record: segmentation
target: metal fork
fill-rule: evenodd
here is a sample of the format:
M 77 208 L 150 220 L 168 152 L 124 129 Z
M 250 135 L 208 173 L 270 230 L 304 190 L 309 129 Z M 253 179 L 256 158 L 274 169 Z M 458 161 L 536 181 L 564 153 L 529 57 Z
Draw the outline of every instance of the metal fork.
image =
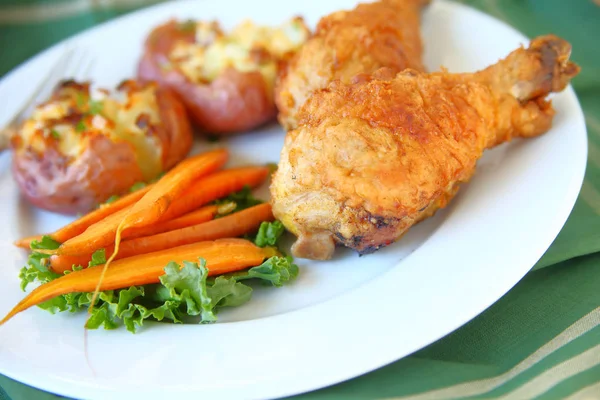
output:
M 5 126 L 0 131 L 0 151 L 6 150 L 9 146 L 10 140 L 13 135 L 18 129 L 20 124 L 29 114 L 37 104 L 47 99 L 60 81 L 67 79 L 84 80 L 88 79 L 90 71 L 93 65 L 93 60 L 87 52 L 70 47 L 66 48 L 32 92 L 20 108 L 14 114 Z

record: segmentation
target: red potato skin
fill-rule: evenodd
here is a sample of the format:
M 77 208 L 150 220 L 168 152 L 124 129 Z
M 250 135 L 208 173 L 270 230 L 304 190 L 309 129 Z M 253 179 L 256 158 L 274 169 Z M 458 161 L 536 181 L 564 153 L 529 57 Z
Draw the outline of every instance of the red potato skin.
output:
M 23 145 L 21 139 L 17 136 L 12 140 L 13 153 L 12 166 L 13 176 L 23 196 L 33 205 L 50 211 L 68 215 L 84 214 L 90 211 L 113 195 L 127 193 L 133 184 L 144 180 L 132 145 L 124 141 L 114 142 L 103 135 L 97 134 L 90 137 L 89 146 L 76 159 L 70 160 L 61 153 L 52 139 L 46 139 L 46 150 L 41 154 Z M 171 90 L 159 87 L 156 92 L 161 121 L 161 125 L 156 127 L 156 132 L 162 147 L 162 160 L 163 170 L 168 170 L 187 156 L 191 148 L 193 139 L 192 129 L 183 104 Z
M 159 135 L 163 146 L 163 169 L 167 170 L 171 168 L 187 156 L 193 144 L 193 131 L 185 107 L 176 94 L 171 89 L 158 87 L 156 91 L 157 101 L 159 109 L 162 126 L 159 128 L 164 132 Z
M 154 81 L 175 91 L 185 104 L 190 116 L 198 127 L 204 131 L 216 134 L 226 134 L 253 129 L 275 118 L 276 110 L 272 94 L 262 76 L 259 72 L 240 72 L 232 68 L 225 69 L 222 74 L 210 83 L 200 84 L 192 82 L 182 73 L 176 69 L 167 70 L 160 67 L 167 61 L 167 54 L 178 40 L 193 42 L 194 36 L 188 32 L 182 32 L 175 21 L 170 21 L 152 30 L 146 42 L 144 53 L 138 65 L 138 79 L 145 82 Z
M 47 210 L 68 215 L 86 213 L 115 193 L 123 193 L 135 183 L 142 180 L 142 174 L 138 166 L 132 146 L 125 142 L 116 143 L 101 134 L 90 138 L 90 146 L 75 160 L 70 162 L 54 147 L 50 147 L 41 155 L 30 149 L 17 149 L 13 155 L 12 169 L 14 178 L 25 198 L 34 205 Z

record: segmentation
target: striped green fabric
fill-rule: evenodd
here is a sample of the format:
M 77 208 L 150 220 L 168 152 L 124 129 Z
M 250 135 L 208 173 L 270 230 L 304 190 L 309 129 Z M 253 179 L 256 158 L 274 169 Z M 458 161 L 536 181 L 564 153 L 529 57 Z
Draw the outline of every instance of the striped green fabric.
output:
M 480 316 L 453 333 L 424 349 L 393 364 L 366 375 L 341 384 L 297 397 L 301 399 L 325 400 L 334 399 L 420 399 L 490 398 L 509 399 L 600 399 L 600 242 L 600 53 L 597 42 L 600 35 L 600 0 L 461 0 L 509 23 L 530 37 L 550 32 L 558 34 L 571 42 L 574 48 L 572 59 L 582 66 L 582 73 L 573 82 L 585 113 L 589 139 L 589 156 L 585 182 L 572 214 L 554 243 L 534 268 L 517 286 Z M 135 0 L 0 0 L 0 76 L 22 61 L 51 44 L 76 32 L 152 1 Z M 0 399 L 25 400 L 48 400 L 56 397 L 0 376 Z M 62 15 L 47 12 L 49 6 L 63 5 Z

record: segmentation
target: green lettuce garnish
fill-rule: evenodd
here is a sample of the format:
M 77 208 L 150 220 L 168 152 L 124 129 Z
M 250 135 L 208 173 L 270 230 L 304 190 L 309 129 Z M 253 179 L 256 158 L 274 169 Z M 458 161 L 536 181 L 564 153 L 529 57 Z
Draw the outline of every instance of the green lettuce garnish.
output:
M 242 190 L 231 194 L 221 199 L 214 201 L 213 204 L 221 205 L 232 202 L 236 204 L 236 208 L 231 212 L 237 212 L 263 203 L 263 201 L 254 197 L 250 186 L 245 186 Z
M 182 323 L 193 319 L 202 323 L 214 323 L 217 319 L 218 310 L 224 307 L 236 307 L 248 302 L 252 295 L 251 281 L 260 282 L 266 285 L 279 287 L 294 280 L 298 274 L 298 268 L 291 257 L 274 256 L 266 260 L 260 265 L 246 270 L 209 278 L 205 260 L 200 258 L 197 262 L 184 261 L 182 265 L 172 262 L 165 266 L 165 274 L 160 277 L 160 284 L 134 286 L 124 289 L 101 292 L 86 325 L 88 329 L 114 329 L 124 325 L 129 332 L 136 333 L 143 325 L 145 320 L 168 321 L 175 323 Z M 33 250 L 28 260 L 28 265 L 21 270 L 20 277 L 23 290 L 32 282 L 45 283 L 62 276 L 49 270 L 47 266 L 49 256 Z M 71 293 L 57 297 L 38 305 L 51 313 L 64 312 L 76 312 L 89 309 L 93 293 Z M 276 246 L 284 230 L 279 220 L 274 222 L 263 222 L 255 239 L 255 243 L 260 246 Z M 60 244 L 45 235 L 39 242 L 32 243 L 32 249 L 56 249 Z M 103 248 L 93 254 L 88 267 L 104 264 L 106 260 Z M 81 270 L 82 266 L 74 266 L 72 270 Z
M 254 241 L 256 245 L 260 247 L 271 246 L 276 246 L 285 229 L 284 225 L 280 221 L 276 221 L 272 222 L 264 222 L 260 224 L 259 230 Z
M 57 249 L 60 245 L 61 244 L 50 237 L 51 236 L 44 235 L 41 240 L 33 240 L 30 245 L 31 249 L 36 250 L 53 250 Z
M 146 187 L 148 185 L 144 182 L 137 182 L 133 184 L 129 190 L 129 192 L 133 193 Z
M 116 201 L 121 197 L 117 195 L 111 195 L 103 204 L 105 205 L 110 204 Z
M 99 249 L 92 254 L 91 259 L 88 265 L 88 267 L 94 266 L 101 265 L 106 263 L 106 260 L 105 249 Z
M 21 279 L 20 288 L 24 291 L 28 285 L 33 282 L 46 283 L 61 276 L 51 271 L 47 267 L 47 260 L 50 256 L 36 252 L 32 252 L 28 259 L 28 265 L 20 270 L 19 277 Z
M 278 287 L 294 279 L 298 273 L 298 267 L 288 258 L 274 256 L 270 258 L 260 265 L 241 272 L 214 277 L 208 277 L 208 271 L 205 266 L 205 261 L 201 258 L 197 263 L 185 262 L 181 266 L 171 261 L 165 268 L 165 274 L 160 277 L 161 284 L 141 286 L 133 286 L 126 289 L 101 292 L 87 324 L 87 329 L 96 329 L 102 327 L 106 329 L 114 329 L 124 325 L 128 331 L 135 333 L 142 327 L 145 320 L 149 319 L 157 321 L 167 320 L 178 324 L 190 317 L 199 317 L 200 324 L 216 322 L 218 310 L 223 307 L 233 307 L 242 305 L 249 301 L 252 295 L 252 287 L 239 281 L 246 280 L 254 280 Z M 38 306 L 52 313 L 67 311 L 74 312 L 87 309 L 91 303 L 92 293 L 71 293 L 50 300 Z
M 249 279 L 259 279 L 274 286 L 279 287 L 293 280 L 297 277 L 299 270 L 297 265 L 293 263 L 293 258 L 289 256 L 287 257 L 282 257 L 276 256 L 268 259 L 259 266 L 254 267 L 248 270 L 229 274 L 228 276 L 238 281 Z
M 30 283 L 35 282 L 46 283 L 61 276 L 48 269 L 47 265 L 50 255 L 39 253 L 34 250 L 56 250 L 60 245 L 60 243 L 54 240 L 49 236 L 43 236 L 40 241 L 35 240 L 31 242 L 30 246 L 33 251 L 29 256 L 27 266 L 20 269 L 19 277 L 21 280 L 20 286 L 23 292 Z

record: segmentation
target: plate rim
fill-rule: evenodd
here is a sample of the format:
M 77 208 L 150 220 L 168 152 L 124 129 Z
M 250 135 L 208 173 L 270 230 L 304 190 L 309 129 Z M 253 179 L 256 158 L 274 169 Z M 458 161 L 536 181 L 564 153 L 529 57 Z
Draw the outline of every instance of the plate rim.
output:
M 530 268 L 524 271 L 512 285 L 503 291 L 503 295 L 512 289 L 530 270 L 550 246 L 564 225 L 574 206 L 584 180 L 586 168 L 586 162 L 588 149 L 586 139 L 582 151 L 582 163 L 572 175 L 570 183 L 571 188 L 567 192 L 559 217 L 554 219 L 553 226 L 557 229 L 552 229 L 551 238 L 541 251 L 534 252 L 540 254 L 530 258 L 535 258 Z M 10 80 L 22 69 L 37 62 L 50 54 L 54 53 L 61 47 L 77 41 L 80 37 L 99 30 L 112 29 L 111 25 L 116 24 L 137 14 L 148 13 L 153 13 L 156 9 L 167 8 L 167 3 L 158 3 L 123 15 L 79 32 L 40 52 L 6 73 L 0 80 L 0 86 L 6 81 Z M 115 393 L 108 389 L 85 384 L 79 389 L 73 388 L 73 391 L 56 390 L 56 381 L 61 379 L 56 377 L 44 376 L 40 381 L 39 376 L 33 379 L 23 378 L 13 374 L 8 366 L 0 364 L 0 373 L 19 382 L 53 393 L 78 397 L 85 397 L 89 395 L 88 389 L 101 389 L 104 394 L 110 393 L 118 397 L 129 396 L 131 392 Z M 351 379 L 388 365 L 410 354 L 410 352 L 398 358 L 389 354 L 386 362 L 378 361 L 366 368 L 360 368 L 362 372 L 341 373 L 334 379 L 327 379 L 330 383 L 321 383 L 300 389 L 295 388 L 287 391 L 280 391 L 272 397 L 282 397 L 306 392 L 319 389 Z M 478 14 L 478 18 L 483 18 L 495 24 L 500 24 L 521 36 L 524 41 L 529 41 L 527 37 L 513 27 L 503 21 L 469 6 L 459 3 L 451 3 L 445 0 L 436 0 L 436 2 L 461 9 L 465 12 Z M 499 296 L 467 319 L 457 323 L 450 331 L 439 335 L 433 340 L 425 339 L 427 343 L 418 347 L 415 351 L 449 334 L 473 319 L 486 310 L 502 297 Z M 573 88 L 569 85 L 564 91 L 566 97 L 577 106 L 577 116 L 578 122 L 584 121 L 583 112 Z M 290 315 L 336 301 L 360 289 L 360 287 L 340 295 L 333 299 L 285 314 Z M 414 253 L 406 257 L 401 263 L 405 262 L 425 247 L 426 240 Z M 585 123 L 583 123 L 583 136 L 587 137 Z M 253 323 L 261 319 L 250 321 L 244 321 L 240 324 Z M 195 388 L 185 393 L 196 393 L 199 388 Z M 180 3 L 196 3 L 192 0 L 185 0 Z M 281 316 L 277 315 L 264 318 L 273 319 Z M 236 0 L 227 0 L 235 4 Z M 186 7 L 180 4 L 174 7 Z M 64 381 L 63 385 L 71 382 Z M 36 374 L 29 374 L 32 378 Z M 95 392 L 92 397 L 97 397 Z M 261 396 L 255 398 L 265 398 Z

